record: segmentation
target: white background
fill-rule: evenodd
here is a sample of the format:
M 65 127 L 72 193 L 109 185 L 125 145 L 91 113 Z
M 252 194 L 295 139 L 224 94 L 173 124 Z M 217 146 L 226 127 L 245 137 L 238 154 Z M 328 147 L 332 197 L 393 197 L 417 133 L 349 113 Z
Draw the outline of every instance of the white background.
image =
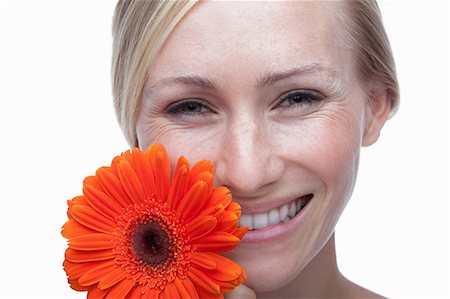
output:
M 85 298 L 85 294 L 70 290 L 61 264 L 67 244 L 60 234 L 61 225 L 66 221 L 66 200 L 80 194 L 82 180 L 101 166 L 109 164 L 112 158 L 128 147 L 115 120 L 110 90 L 111 22 L 115 2 L 83 1 L 22 2 L 0 2 L 0 146 L 0 298 Z M 396 60 L 401 90 L 401 106 L 397 115 L 387 123 L 377 144 L 362 151 L 359 179 L 354 194 L 337 227 L 338 262 L 343 273 L 356 282 L 391 298 L 449 298 L 448 263 L 449 219 L 449 126 L 449 64 L 449 6 L 447 2 L 425 2 L 384 2 L 380 4 Z

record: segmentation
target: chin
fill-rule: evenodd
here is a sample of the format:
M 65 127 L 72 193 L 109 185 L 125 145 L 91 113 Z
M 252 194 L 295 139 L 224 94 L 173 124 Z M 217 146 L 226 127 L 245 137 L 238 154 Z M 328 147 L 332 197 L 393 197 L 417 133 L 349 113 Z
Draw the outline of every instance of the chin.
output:
M 275 291 L 288 285 L 296 276 L 295 271 L 289 271 L 278 269 L 263 267 L 264 269 L 259 270 L 255 270 L 250 267 L 245 267 L 244 265 L 244 269 L 248 269 L 247 273 L 249 278 L 243 283 L 252 289 L 256 293 L 265 293 Z M 267 274 L 270 273 L 270 275 Z
M 264 254 L 264 249 L 257 254 L 252 250 L 251 252 L 243 253 L 241 247 L 234 252 L 226 255 L 241 265 L 247 273 L 248 277 L 244 284 L 252 289 L 257 293 L 263 293 L 275 291 L 286 286 L 296 278 L 305 266 L 306 262 L 301 262 L 304 258 L 294 258 L 295 255 L 284 252 L 284 254 L 273 256 L 273 254 Z

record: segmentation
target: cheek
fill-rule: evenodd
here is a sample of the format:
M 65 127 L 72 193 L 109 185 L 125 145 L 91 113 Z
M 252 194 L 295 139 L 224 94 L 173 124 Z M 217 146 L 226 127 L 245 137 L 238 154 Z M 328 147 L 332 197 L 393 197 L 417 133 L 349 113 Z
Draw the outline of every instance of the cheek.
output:
M 280 142 L 285 145 L 286 150 L 286 154 L 291 153 L 289 158 L 291 163 L 306 169 L 324 183 L 326 189 L 338 189 L 342 191 L 351 189 L 355 180 L 359 159 L 360 149 L 362 141 L 363 123 L 362 113 L 358 106 L 354 110 L 348 109 L 338 111 L 323 111 L 296 128 L 297 133 L 296 138 L 292 138 L 292 133 Z M 291 145 L 286 148 L 286 144 Z M 295 152 L 295 157 L 291 154 Z
M 175 125 L 167 121 L 167 119 L 153 118 L 154 119 L 144 121 L 138 118 L 137 125 L 137 136 L 141 149 L 144 150 L 154 143 L 162 143 L 165 147 L 171 160 L 171 169 L 174 170 L 177 162 L 177 157 L 185 156 L 189 161 L 192 167 L 197 162 L 204 159 L 208 159 L 213 161 L 216 154 L 220 149 L 220 144 L 218 140 L 217 128 L 213 129 L 206 127 L 195 127 L 189 128 L 185 126 Z
M 335 130 L 324 129 L 320 131 L 318 130 L 318 134 L 311 146 L 309 159 L 313 164 L 315 174 L 324 182 L 327 189 L 334 189 L 338 188 L 342 191 L 351 189 L 354 183 L 358 166 L 361 140 L 359 132 L 347 127 L 340 128 L 334 126 Z
M 309 225 L 311 233 L 317 237 L 310 239 L 309 248 L 316 248 L 311 251 L 313 252 L 321 248 L 329 238 L 333 231 L 338 220 L 350 198 L 355 184 L 358 167 L 363 128 L 363 114 L 356 111 L 346 110 L 341 113 L 328 114 L 331 116 L 322 115 L 303 128 L 305 138 L 296 142 L 301 152 L 298 156 L 296 165 L 312 174 L 323 188 L 319 193 L 316 199 L 316 207 L 313 211 L 313 216 Z

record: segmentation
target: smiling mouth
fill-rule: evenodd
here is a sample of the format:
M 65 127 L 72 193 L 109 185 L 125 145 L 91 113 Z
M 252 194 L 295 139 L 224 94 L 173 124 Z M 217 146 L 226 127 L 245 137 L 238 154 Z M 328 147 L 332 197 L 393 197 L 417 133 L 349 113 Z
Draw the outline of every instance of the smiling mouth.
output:
M 265 213 L 256 214 L 252 215 L 248 215 L 242 214 L 239 220 L 239 227 L 249 226 L 249 230 L 257 230 L 272 226 L 281 223 L 286 223 L 297 215 L 309 202 L 313 198 L 314 194 L 308 194 L 296 199 L 289 203 L 287 203 L 280 207 L 269 211 Z

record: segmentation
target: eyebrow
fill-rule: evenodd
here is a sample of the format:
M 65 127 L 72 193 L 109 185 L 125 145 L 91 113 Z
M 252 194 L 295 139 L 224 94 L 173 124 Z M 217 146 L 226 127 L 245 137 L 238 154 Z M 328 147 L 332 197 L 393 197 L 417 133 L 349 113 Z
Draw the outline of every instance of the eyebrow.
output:
M 218 89 L 218 85 L 214 79 L 207 77 L 203 77 L 199 75 L 193 74 L 189 74 L 180 76 L 173 77 L 169 77 L 161 79 L 157 83 L 146 89 L 146 93 L 151 93 L 155 89 L 169 85 L 175 85 L 179 84 L 184 85 L 190 85 L 200 87 L 206 89 Z
M 321 64 L 317 63 L 313 63 L 299 67 L 295 67 L 291 69 L 284 71 L 273 72 L 269 72 L 261 76 L 257 81 L 256 87 L 261 88 L 273 85 L 279 81 L 295 76 L 303 75 L 308 73 L 312 74 L 316 74 L 324 76 L 329 77 L 335 81 L 342 81 L 342 77 L 338 71 L 328 66 Z
M 343 80 L 342 76 L 337 70 L 325 65 L 317 63 L 312 63 L 300 67 L 296 67 L 282 71 L 272 71 L 260 76 L 256 82 L 255 87 L 259 89 L 271 86 L 280 81 L 290 77 L 302 75 L 309 73 L 316 74 L 328 77 L 338 86 L 342 86 Z M 219 85 L 213 78 L 206 76 L 202 76 L 195 74 L 187 74 L 179 76 L 163 78 L 153 85 L 145 89 L 145 94 L 150 95 L 155 89 L 170 85 L 176 85 L 180 84 L 182 85 L 199 87 L 204 89 L 219 90 Z

